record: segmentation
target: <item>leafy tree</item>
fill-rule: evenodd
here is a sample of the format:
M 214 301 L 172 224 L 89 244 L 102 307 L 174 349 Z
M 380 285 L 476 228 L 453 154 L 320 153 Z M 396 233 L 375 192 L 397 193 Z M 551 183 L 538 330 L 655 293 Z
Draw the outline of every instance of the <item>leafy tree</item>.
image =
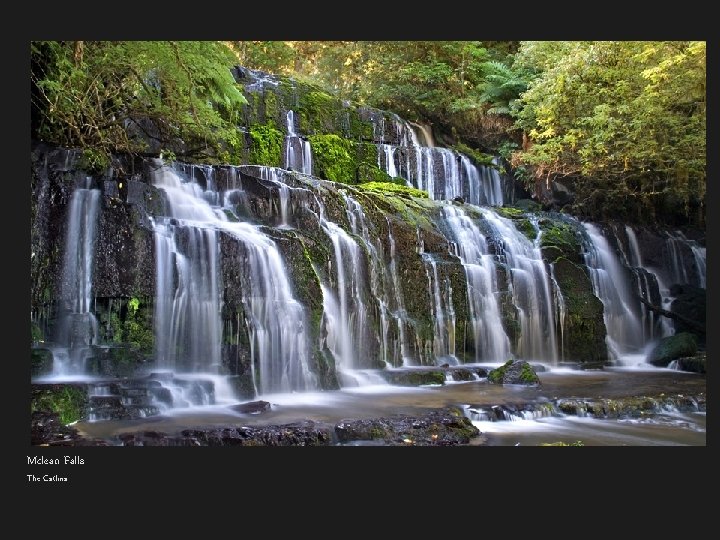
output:
M 650 220 L 679 208 L 686 219 L 692 212 L 702 222 L 705 191 L 706 51 L 704 42 L 529 42 L 521 45 L 513 67 L 536 71 L 538 75 L 523 94 L 515 110 L 518 127 L 527 133 L 530 141 L 523 150 L 514 154 L 513 164 L 531 167 L 536 182 L 565 177 L 574 182 L 578 195 L 575 211 L 600 218 L 623 209 L 628 211 L 627 219 Z
M 113 152 L 146 152 L 154 147 L 171 149 L 177 156 L 185 158 L 230 160 L 239 148 L 239 137 L 236 126 L 241 106 L 246 102 L 229 69 L 235 58 L 221 42 L 159 41 L 92 42 L 31 42 L 33 119 L 34 135 L 40 139 L 67 146 L 79 146 L 101 157 Z

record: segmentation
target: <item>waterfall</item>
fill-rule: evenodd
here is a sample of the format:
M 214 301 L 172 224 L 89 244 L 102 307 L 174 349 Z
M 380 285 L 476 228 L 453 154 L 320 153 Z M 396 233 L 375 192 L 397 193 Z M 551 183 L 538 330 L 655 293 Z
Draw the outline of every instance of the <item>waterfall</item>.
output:
M 688 283 L 701 288 L 706 288 L 706 248 L 700 246 L 697 241 L 687 239 L 681 231 L 677 231 L 674 233 L 667 232 L 666 244 L 669 257 L 669 262 L 672 284 L 676 283 L 683 284 Z
M 409 124 L 415 128 L 422 136 L 424 146 L 431 147 L 435 147 L 434 139 L 430 127 L 426 125 L 410 122 Z
M 396 244 L 393 233 L 390 219 L 386 216 L 386 220 L 388 224 L 388 241 L 390 249 L 390 258 L 389 269 L 392 286 L 391 288 L 394 292 L 395 309 L 393 316 L 396 321 L 398 329 L 400 350 L 399 352 L 403 367 L 412 364 L 407 348 L 407 340 L 405 326 L 407 316 L 397 266 Z
M 324 326 L 328 335 L 327 344 L 341 370 L 352 370 L 360 367 L 360 359 L 364 357 L 367 334 L 368 308 L 365 301 L 365 290 L 366 284 L 362 251 L 356 241 L 337 224 L 326 219 L 323 203 L 316 197 L 316 202 L 319 208 L 319 217 L 320 226 L 330 239 L 333 246 L 333 258 L 336 274 L 335 288 L 323 284 Z
M 95 237 L 100 196 L 100 189 L 90 189 L 91 179 L 87 177 L 84 188 L 76 188 L 72 195 L 68 209 L 67 226 L 60 292 L 58 323 L 54 338 L 52 376 L 82 375 L 86 373 L 86 361 L 91 354 L 91 346 L 97 343 L 97 321 L 91 309 Z
M 242 222 L 229 222 L 222 209 L 211 207 L 197 182 L 182 180 L 170 167 L 162 166 L 153 173 L 153 183 L 167 194 L 169 215 L 158 219 L 155 225 L 157 276 L 155 327 L 157 364 L 180 373 L 221 373 L 221 310 L 220 237 L 225 234 L 240 243 L 245 252 L 244 265 L 241 271 L 244 286 L 242 298 L 250 341 L 252 363 L 256 388 L 259 394 L 316 388 L 315 381 L 307 366 L 309 353 L 304 307 L 294 298 L 287 271 L 275 243 L 255 226 Z M 219 398 L 231 399 L 232 395 L 223 395 L 215 388 Z
M 460 156 L 449 150 L 442 148 L 437 149 L 442 158 L 444 186 L 444 189 L 439 190 L 442 194 L 441 198 L 445 200 L 452 200 L 457 197 L 462 197 L 464 192 L 461 181 L 459 164 Z
M 613 360 L 621 364 L 636 363 L 639 359 L 647 342 L 639 312 L 639 302 L 633 301 L 636 293 L 631 290 L 628 276 L 617 255 L 612 249 L 596 225 L 584 222 L 584 227 L 590 239 L 590 243 L 586 246 L 585 261 L 591 276 L 594 293 L 602 302 L 604 307 L 603 314 L 607 331 L 606 340 L 609 352 Z
M 433 317 L 433 354 L 437 364 L 448 363 L 456 366 L 459 362 L 455 354 L 456 350 L 455 345 L 456 324 L 454 311 L 452 303 L 452 289 L 448 280 L 443 280 L 441 288 L 441 281 L 438 274 L 437 263 L 429 253 L 422 253 L 427 275 L 429 288 L 433 301 L 432 305 Z
M 451 241 L 451 252 L 460 258 L 466 273 L 468 303 L 473 331 L 473 340 L 475 348 L 475 361 L 505 361 L 510 355 L 510 342 L 504 330 L 496 295 L 498 290 L 495 265 L 484 236 L 463 210 L 455 206 L 443 206 L 443 218 L 449 230 Z
M 432 200 L 451 200 L 460 196 L 469 204 L 502 206 L 503 202 L 501 177 L 496 167 L 475 166 L 467 156 L 446 148 L 436 147 L 428 130 L 420 125 L 415 124 L 423 135 L 425 145 L 421 145 L 412 126 L 398 117 L 393 115 L 393 123 L 397 145 L 384 142 L 377 143 L 378 159 L 378 167 L 392 177 L 400 177 L 405 179 L 407 185 L 427 192 Z M 384 116 L 379 123 L 373 124 L 376 141 L 378 132 L 384 133 Z M 397 149 L 403 149 L 404 161 L 396 162 Z M 492 162 L 497 165 L 497 157 Z
M 361 238 L 370 259 L 370 292 L 378 306 L 380 318 L 380 329 L 382 348 L 382 359 L 389 368 L 394 365 L 395 356 L 390 346 L 388 335 L 390 320 L 393 316 L 390 311 L 390 300 L 387 293 L 392 287 L 385 266 L 382 245 L 376 236 L 371 236 L 369 224 L 362 207 L 360 203 L 349 194 L 341 192 L 345 204 L 346 214 L 353 234 Z M 396 290 L 396 294 L 400 295 L 400 291 Z
M 514 304 L 519 314 L 521 334 L 517 352 L 517 357 L 529 360 L 541 360 L 556 362 L 558 357 L 555 331 L 554 306 L 548 275 L 539 247 L 540 234 L 533 244 L 526 236 L 516 229 L 511 220 L 502 217 L 490 209 L 485 209 L 483 213 L 487 223 L 500 243 L 500 258 L 506 265 L 509 272 L 509 286 Z
M 312 175 L 312 155 L 311 146 L 309 141 L 300 137 L 295 130 L 295 112 L 289 109 L 286 114 L 286 127 L 287 133 L 285 141 L 284 168 L 295 170 L 308 175 Z

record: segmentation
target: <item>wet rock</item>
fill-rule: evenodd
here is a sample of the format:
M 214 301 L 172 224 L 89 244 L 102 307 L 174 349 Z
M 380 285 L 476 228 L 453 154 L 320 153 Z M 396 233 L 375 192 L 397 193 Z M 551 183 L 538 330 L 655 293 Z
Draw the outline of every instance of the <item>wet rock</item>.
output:
M 706 353 L 702 352 L 693 356 L 676 359 L 675 368 L 682 371 L 694 372 L 704 374 L 706 373 Z
M 464 416 L 461 410 L 455 407 L 450 407 L 434 411 L 422 416 L 397 415 L 375 419 L 342 421 L 335 426 L 335 432 L 341 444 L 363 440 L 382 440 L 385 445 L 396 446 L 449 446 L 469 443 L 471 438 L 477 437 L 480 433 L 468 418 Z
M 672 360 L 693 356 L 697 350 L 697 343 L 694 335 L 687 332 L 681 332 L 681 333 L 663 338 L 651 351 L 648 355 L 646 361 L 653 365 L 661 367 L 667 367 Z
M 238 412 L 245 414 L 257 414 L 271 410 L 271 405 L 268 401 L 258 400 L 237 405 L 232 407 L 232 409 Z
M 34 377 L 50 374 L 52 372 L 53 362 L 53 356 L 51 351 L 47 349 L 31 349 L 31 376 Z
M 498 368 L 491 370 L 488 376 L 488 381 L 492 383 L 500 384 L 540 385 L 540 380 L 532 366 L 528 362 L 521 360 L 515 360 L 511 359 L 502 366 Z
M 677 285 L 672 285 L 670 293 L 676 297 L 672 302 L 669 310 L 676 313 L 686 320 L 695 322 L 702 327 L 706 327 L 706 290 L 701 288 L 687 284 Z M 695 334 L 698 344 L 704 345 L 705 339 L 705 334 L 698 331 L 696 327 L 680 319 L 674 319 L 673 322 L 676 334 L 691 332 Z
M 377 373 L 382 376 L 388 383 L 401 386 L 417 386 L 435 384 L 444 385 L 446 379 L 444 371 L 440 368 L 429 368 L 425 369 L 403 369 L 381 370 Z
M 702 393 L 694 396 L 679 394 L 651 396 L 634 396 L 615 399 L 582 399 L 570 398 L 556 400 L 555 405 L 557 410 L 564 414 L 580 416 L 590 416 L 596 418 L 630 418 L 641 417 L 647 414 L 656 413 L 671 410 L 676 410 L 680 412 L 701 412 L 706 410 L 706 395 Z

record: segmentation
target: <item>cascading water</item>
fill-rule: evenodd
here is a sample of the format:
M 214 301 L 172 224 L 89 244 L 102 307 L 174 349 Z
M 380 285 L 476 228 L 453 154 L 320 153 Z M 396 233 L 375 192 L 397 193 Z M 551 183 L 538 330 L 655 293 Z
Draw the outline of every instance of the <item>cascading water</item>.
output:
M 475 205 L 503 206 L 503 198 L 500 174 L 496 168 L 492 167 L 481 167 L 479 168 L 472 164 L 466 156 L 461 155 L 461 163 L 465 177 L 467 178 L 468 188 L 466 202 Z M 495 158 L 492 163 L 497 163 Z
M 406 366 L 412 363 L 409 356 L 407 346 L 407 340 L 405 326 L 407 316 L 397 266 L 397 259 L 395 238 L 392 231 L 392 227 L 390 219 L 386 217 L 388 225 L 388 241 L 390 249 L 390 258 L 389 269 L 392 286 L 392 290 L 394 291 L 395 309 L 393 316 L 397 323 L 399 338 L 399 344 L 400 348 L 399 352 L 402 365 Z
M 489 252 L 486 240 L 478 228 L 461 208 L 448 205 L 443 207 L 443 217 L 452 238 L 451 251 L 461 259 L 466 274 L 468 302 L 473 332 L 473 341 L 475 349 L 475 361 L 504 361 L 510 356 L 510 342 L 504 330 L 496 295 L 498 291 L 495 266 L 493 257 Z
M 430 254 L 422 253 L 432 299 L 432 311 L 434 327 L 432 352 L 436 362 L 457 365 L 459 362 L 456 356 L 456 323 L 452 300 L 452 289 L 448 280 L 441 281 L 438 272 L 437 263 Z
M 669 290 L 665 287 L 658 274 L 645 267 L 643 263 L 638 241 L 635 232 L 630 226 L 626 225 L 624 231 L 628 241 L 628 247 L 627 254 L 623 246 L 623 242 L 618 238 L 618 246 L 623 259 L 624 266 L 630 269 L 634 277 L 637 297 L 644 299 L 654 304 L 670 304 Z M 664 336 L 670 335 L 674 333 L 670 320 L 665 317 L 659 317 L 647 306 L 643 304 L 640 306 L 641 320 L 641 326 L 643 333 L 643 338 L 645 342 Z
M 470 204 L 501 206 L 503 202 L 501 178 L 496 167 L 475 166 L 467 156 L 445 148 L 435 147 L 429 130 L 419 125 L 425 145 L 421 145 L 412 125 L 393 115 L 393 124 L 397 146 L 384 142 L 378 142 L 378 166 L 390 176 L 404 178 L 407 185 L 428 192 L 430 199 L 449 200 L 460 197 Z M 381 122 L 374 124 L 375 133 L 384 133 L 384 117 L 380 116 Z M 396 155 L 401 148 L 404 160 Z M 497 166 L 497 158 L 492 161 Z
M 500 259 L 504 261 L 509 271 L 509 284 L 514 304 L 519 314 L 521 335 L 517 349 L 517 356 L 523 359 L 556 362 L 558 358 L 554 314 L 554 304 L 547 271 L 539 247 L 540 235 L 532 242 L 512 224 L 511 220 L 502 217 L 487 207 L 483 212 L 485 220 L 500 243 Z
M 85 187 L 75 189 L 69 204 L 60 296 L 58 323 L 54 338 L 52 375 L 58 377 L 86 374 L 86 361 L 91 354 L 91 345 L 97 344 L 97 321 L 91 309 L 95 235 L 100 197 L 100 189 L 90 189 L 90 178 L 86 178 Z
M 200 373 L 214 375 L 221 373 L 221 284 L 219 250 L 220 235 L 226 234 L 240 243 L 245 252 L 243 269 L 243 302 L 250 343 L 256 390 L 259 394 L 316 388 L 315 380 L 308 368 L 308 339 L 306 333 L 305 310 L 294 297 L 285 266 L 275 243 L 255 226 L 242 222 L 230 222 L 222 209 L 210 206 L 197 183 L 184 181 L 169 167 L 161 166 L 153 174 L 153 184 L 167 193 L 169 216 L 156 220 L 155 229 L 157 256 L 156 330 L 157 361 L 159 365 L 180 373 Z M 214 376 L 216 400 L 233 400 L 233 394 L 224 378 Z
M 310 142 L 302 138 L 295 132 L 295 116 L 294 111 L 288 110 L 286 114 L 286 121 L 287 135 L 285 139 L 285 155 L 284 168 L 295 170 L 308 175 L 312 174 L 312 152 Z
M 621 264 L 617 255 L 611 248 L 597 226 L 590 223 L 583 223 L 584 227 L 590 239 L 590 243 L 586 246 L 585 259 L 591 278 L 595 295 L 602 301 L 604 307 L 603 314 L 607 332 L 606 341 L 611 358 L 619 364 L 630 365 L 642 362 L 644 358 L 643 350 L 648 343 L 644 333 L 638 302 L 632 300 L 636 294 L 631 288 L 625 268 Z
M 367 335 L 368 308 L 363 297 L 366 284 L 362 251 L 356 241 L 337 224 L 326 219 L 323 202 L 316 198 L 316 203 L 319 209 L 318 219 L 321 227 L 332 242 L 336 277 L 335 288 L 323 284 L 324 325 L 327 333 L 327 345 L 335 358 L 341 372 L 347 373 L 360 367 L 359 359 L 363 357 Z
M 667 239 L 666 243 L 668 252 L 670 256 L 670 266 L 672 283 L 677 283 L 681 284 L 688 283 L 702 288 L 706 288 L 706 248 L 699 245 L 696 241 L 687 239 L 682 232 L 678 231 L 674 233 L 667 233 Z M 691 258 L 684 256 L 683 251 L 689 251 L 693 257 Z

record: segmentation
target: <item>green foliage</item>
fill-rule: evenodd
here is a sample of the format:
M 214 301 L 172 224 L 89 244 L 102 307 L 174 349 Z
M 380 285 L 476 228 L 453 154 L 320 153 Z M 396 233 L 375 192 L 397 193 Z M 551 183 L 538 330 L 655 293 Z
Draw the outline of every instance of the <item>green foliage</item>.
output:
M 82 170 L 94 173 L 101 173 L 109 167 L 110 163 L 108 155 L 102 151 L 95 148 L 83 148 L 80 158 L 78 162 L 78 167 Z
M 316 176 L 332 181 L 353 184 L 356 180 L 356 161 L 354 155 L 353 143 L 335 134 L 327 134 L 323 135 L 312 135 L 308 137 L 311 145 L 314 160 L 313 164 Z
M 558 253 L 555 257 L 549 256 L 550 262 L 554 262 L 557 257 L 564 257 L 574 262 L 581 262 L 578 258 L 581 251 L 581 249 L 578 237 L 573 227 L 566 223 L 547 220 L 541 220 L 540 225 L 542 233 L 540 244 L 545 253 Z
M 284 70 L 292 68 L 296 54 L 292 47 L 287 42 L 279 41 L 238 41 L 230 43 L 237 56 L 240 64 L 247 67 L 272 73 L 282 73 Z
M 184 158 L 211 159 L 227 149 L 244 99 L 229 70 L 235 58 L 222 43 L 207 41 L 120 41 L 116 42 L 90 41 L 62 42 L 31 42 L 32 88 L 32 104 L 34 137 L 65 146 L 78 146 L 93 152 L 88 164 L 100 166 L 99 156 L 114 152 L 143 152 L 147 150 L 147 140 L 155 140 Z
M 521 67 L 512 67 L 502 62 L 494 60 L 482 63 L 484 79 L 480 86 L 481 93 L 480 98 L 480 103 L 486 103 L 490 105 L 486 112 L 490 114 L 499 114 L 509 115 L 516 104 L 518 97 L 526 90 L 530 77 L 529 71 Z
M 250 163 L 269 166 L 282 166 L 282 152 L 284 137 L 283 133 L 276 128 L 271 121 L 266 124 L 262 125 L 253 125 L 249 131 L 251 139 L 250 159 Z
M 57 413 L 62 423 L 66 425 L 79 420 L 84 417 L 84 413 L 87 402 L 87 394 L 83 389 L 73 386 L 63 385 L 58 387 L 51 387 L 48 389 L 44 389 L 34 394 L 31 403 L 31 412 L 42 411 L 48 411 Z
M 396 183 L 386 182 L 367 182 L 369 183 L 360 184 L 358 187 L 363 190 L 368 191 L 374 191 L 389 194 L 396 194 L 400 196 L 422 198 L 429 199 L 429 194 L 425 191 L 404 185 L 400 185 Z
M 339 111 L 341 107 L 341 103 L 339 99 L 325 92 L 316 90 L 305 93 L 300 97 L 299 112 L 299 124 L 302 132 L 308 134 L 319 134 L 328 133 L 337 130 Z
M 459 142 L 454 145 L 455 150 L 473 159 L 477 164 L 489 167 L 498 168 L 493 162 L 494 155 L 484 153 L 478 150 L 472 148 L 461 142 Z
M 678 200 L 687 217 L 692 207 L 704 204 L 706 171 L 706 96 L 705 91 L 706 55 L 705 42 L 608 42 L 524 42 L 515 60 L 515 67 L 537 71 L 537 75 L 521 98 L 516 111 L 517 126 L 529 134 L 531 142 L 526 149 L 515 154 L 513 164 L 530 166 L 535 178 L 544 180 L 550 176 L 570 176 L 583 179 L 577 186 L 576 211 L 591 215 L 599 214 L 598 206 L 609 208 L 635 203 L 640 208 L 659 207 L 669 197 Z M 601 199 L 596 190 L 609 190 Z M 583 180 L 593 178 L 595 183 Z

